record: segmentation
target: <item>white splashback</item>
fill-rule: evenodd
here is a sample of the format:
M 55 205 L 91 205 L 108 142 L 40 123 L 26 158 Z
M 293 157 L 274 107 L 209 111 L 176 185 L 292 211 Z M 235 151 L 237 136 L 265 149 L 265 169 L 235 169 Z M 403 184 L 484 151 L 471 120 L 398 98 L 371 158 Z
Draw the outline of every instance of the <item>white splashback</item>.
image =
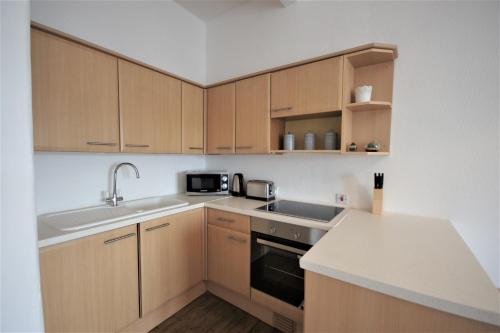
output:
M 184 170 L 203 169 L 205 165 L 203 156 L 120 154 L 68 153 L 35 153 L 35 180 L 36 206 L 38 214 L 94 205 L 102 203 L 103 191 L 111 191 L 112 167 L 121 162 L 130 162 L 137 166 L 140 173 L 140 178 L 136 179 L 134 171 L 128 166 L 120 168 L 118 175 L 118 189 L 120 189 L 125 200 L 135 199 L 145 197 L 177 193 L 185 191 L 185 179 L 183 175 Z

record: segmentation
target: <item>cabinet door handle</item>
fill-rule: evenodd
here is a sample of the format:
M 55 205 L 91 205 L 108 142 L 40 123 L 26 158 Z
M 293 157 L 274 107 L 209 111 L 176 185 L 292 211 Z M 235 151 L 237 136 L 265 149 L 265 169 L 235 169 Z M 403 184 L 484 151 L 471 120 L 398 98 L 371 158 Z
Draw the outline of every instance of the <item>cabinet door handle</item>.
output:
M 104 146 L 117 146 L 117 143 L 105 142 L 94 141 L 90 141 L 86 143 L 87 145 Z
M 254 147 L 252 146 L 236 146 L 237 149 L 251 149 Z
M 162 228 L 167 227 L 171 224 L 167 222 L 168 223 L 164 223 L 156 226 L 150 227 L 145 229 L 145 231 L 151 231 Z
M 216 220 L 221 222 L 234 223 L 235 221 L 233 219 L 229 219 L 221 217 L 217 217 Z
M 286 111 L 293 110 L 293 107 L 281 107 L 283 108 L 272 109 L 271 111 L 273 112 Z
M 229 150 L 233 148 L 230 146 L 217 146 L 216 149 L 225 150 Z
M 132 237 L 136 235 L 136 233 L 130 233 L 128 234 L 114 238 L 104 241 L 104 244 L 109 244 L 125 239 Z
M 189 147 L 190 150 L 203 150 L 203 148 L 201 147 Z
M 246 239 L 241 238 L 231 235 L 227 237 L 229 238 L 227 239 L 231 240 L 236 241 L 240 243 L 246 243 Z
M 150 145 L 148 144 L 125 144 L 126 147 L 133 147 L 137 148 L 146 147 L 150 147 Z

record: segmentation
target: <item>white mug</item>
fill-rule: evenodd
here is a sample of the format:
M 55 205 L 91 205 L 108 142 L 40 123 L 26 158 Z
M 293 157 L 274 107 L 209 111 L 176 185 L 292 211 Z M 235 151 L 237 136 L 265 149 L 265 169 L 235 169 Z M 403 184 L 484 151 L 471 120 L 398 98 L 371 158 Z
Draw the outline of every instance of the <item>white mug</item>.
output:
M 356 87 L 355 92 L 355 102 L 358 103 L 363 102 L 367 102 L 371 101 L 371 98 L 373 86 L 367 86 L 362 86 Z

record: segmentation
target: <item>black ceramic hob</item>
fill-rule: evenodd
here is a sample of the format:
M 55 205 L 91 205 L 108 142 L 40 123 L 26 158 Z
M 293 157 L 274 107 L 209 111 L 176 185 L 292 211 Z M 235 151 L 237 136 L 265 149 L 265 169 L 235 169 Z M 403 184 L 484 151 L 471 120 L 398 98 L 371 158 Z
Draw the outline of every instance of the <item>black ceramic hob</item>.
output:
M 336 216 L 342 212 L 344 208 L 340 207 L 320 205 L 286 200 L 279 200 L 260 207 L 256 208 L 258 210 L 289 216 L 314 220 L 319 222 L 328 223 Z

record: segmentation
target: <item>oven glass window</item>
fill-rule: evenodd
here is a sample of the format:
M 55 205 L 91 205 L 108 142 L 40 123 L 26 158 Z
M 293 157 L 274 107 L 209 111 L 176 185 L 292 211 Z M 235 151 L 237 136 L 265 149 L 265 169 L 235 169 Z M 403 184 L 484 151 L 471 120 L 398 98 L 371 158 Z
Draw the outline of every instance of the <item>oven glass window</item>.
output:
M 278 245 L 285 245 L 292 249 L 295 245 L 297 250 L 307 250 L 303 247 L 309 248 L 310 246 L 280 239 L 272 236 L 252 232 L 252 239 L 251 287 L 286 302 L 294 306 L 299 307 L 303 305 L 304 295 L 304 272 L 299 265 L 300 254 L 286 250 L 280 249 Z

